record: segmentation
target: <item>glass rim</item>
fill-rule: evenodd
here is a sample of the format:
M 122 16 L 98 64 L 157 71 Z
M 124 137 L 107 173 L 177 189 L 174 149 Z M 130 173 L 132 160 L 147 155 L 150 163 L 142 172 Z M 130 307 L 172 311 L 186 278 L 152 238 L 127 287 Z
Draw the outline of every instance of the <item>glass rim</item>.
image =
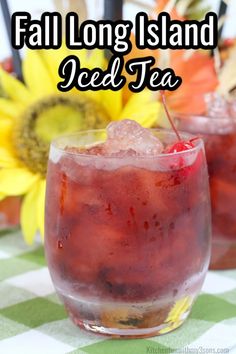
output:
M 194 142 L 194 147 L 188 150 L 178 152 L 170 153 L 160 153 L 153 155 L 121 156 L 97 155 L 67 151 L 65 149 L 58 146 L 57 145 L 58 142 L 63 141 L 63 139 L 68 139 L 81 136 L 85 134 L 93 134 L 101 132 L 101 133 L 106 132 L 106 128 L 102 129 L 95 129 L 83 130 L 76 132 L 68 134 L 62 135 L 52 140 L 50 144 L 50 149 L 52 148 L 61 153 L 65 155 L 84 158 L 95 159 L 123 159 L 121 160 L 130 159 L 147 159 L 166 158 L 176 156 L 184 156 L 184 155 L 199 151 L 200 149 L 204 149 L 204 142 L 201 136 L 197 136 L 196 134 L 192 134 L 182 130 L 178 130 L 181 138 L 188 139 L 196 139 Z M 158 132 L 169 135 L 176 136 L 175 132 L 171 129 L 159 128 L 147 128 L 148 130 Z M 177 137 L 176 140 L 177 143 Z
M 224 116 L 220 117 L 212 117 L 206 114 L 191 114 L 174 112 L 173 114 L 173 118 L 175 119 L 179 119 L 186 120 L 186 121 L 190 118 L 198 119 L 199 120 L 203 119 L 207 120 L 216 121 L 218 122 L 221 121 L 225 122 L 232 121 L 233 124 L 236 123 L 236 117 L 228 117 Z

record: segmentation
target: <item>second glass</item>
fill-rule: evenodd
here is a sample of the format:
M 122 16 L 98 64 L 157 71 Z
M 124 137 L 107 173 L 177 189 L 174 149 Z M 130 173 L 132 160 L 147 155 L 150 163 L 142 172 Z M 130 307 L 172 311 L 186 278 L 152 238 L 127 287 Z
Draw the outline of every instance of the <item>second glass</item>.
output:
M 212 211 L 213 235 L 212 254 L 210 267 L 213 269 L 221 269 L 236 268 L 236 219 L 235 215 L 236 205 L 236 120 L 232 118 L 199 116 L 179 116 L 177 119 L 179 129 L 195 134 L 201 135 L 205 142 L 206 154 L 210 178 L 210 184 Z

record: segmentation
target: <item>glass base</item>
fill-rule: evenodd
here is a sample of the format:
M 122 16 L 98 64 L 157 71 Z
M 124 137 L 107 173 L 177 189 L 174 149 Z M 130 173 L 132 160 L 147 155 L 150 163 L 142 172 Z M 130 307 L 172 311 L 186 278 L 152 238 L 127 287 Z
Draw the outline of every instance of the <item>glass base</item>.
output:
M 81 321 L 77 319 L 71 318 L 74 323 L 81 328 L 94 333 L 112 337 L 113 338 L 124 338 L 122 339 L 128 338 L 132 339 L 133 338 L 146 338 L 165 334 L 173 331 L 178 328 L 183 324 L 184 320 L 180 322 L 174 323 L 173 322 L 160 325 L 155 327 L 147 328 L 134 328 L 136 329 L 129 328 L 125 329 L 117 328 L 111 328 L 95 325 L 91 323 L 86 323 Z M 187 317 L 190 312 L 183 314 Z
M 218 270 L 231 269 L 236 268 L 236 242 L 224 241 L 217 241 L 213 239 L 212 248 L 212 253 L 210 265 L 210 269 L 213 270 Z
M 60 297 L 64 303 L 67 311 L 70 317 L 75 324 L 83 329 L 94 332 L 99 334 L 106 335 L 116 338 L 142 338 L 160 335 L 170 332 L 181 326 L 189 314 L 193 300 L 195 296 L 186 296 L 176 299 L 173 297 L 168 299 L 166 298 L 152 302 L 133 303 L 97 301 L 90 301 L 83 299 L 79 299 L 72 296 L 63 295 L 59 292 Z

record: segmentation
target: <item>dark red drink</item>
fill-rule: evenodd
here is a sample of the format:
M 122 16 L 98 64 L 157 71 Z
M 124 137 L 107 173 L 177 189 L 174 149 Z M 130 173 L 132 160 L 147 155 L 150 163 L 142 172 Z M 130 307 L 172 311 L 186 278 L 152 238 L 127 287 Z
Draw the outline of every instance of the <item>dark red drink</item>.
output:
M 47 181 L 46 214 L 46 250 L 49 267 L 54 284 L 70 316 L 76 324 L 87 329 L 116 336 L 141 337 L 165 333 L 179 326 L 186 317 L 196 296 L 199 292 L 208 267 L 210 250 L 210 215 L 207 170 L 202 140 L 196 141 L 192 149 L 176 153 L 143 156 L 137 155 L 131 149 L 114 156 L 105 155 L 102 145 L 82 150 L 82 146 L 105 139 L 105 132 L 95 131 L 59 139 L 51 147 Z M 167 132 L 152 131 L 164 145 L 171 145 L 174 141 L 174 134 Z
M 179 119 L 179 125 L 180 129 L 199 134 L 204 138 L 210 179 L 210 184 L 212 211 L 212 222 L 213 238 L 211 264 L 211 269 L 219 269 L 236 268 L 236 219 L 235 215 L 236 207 L 236 121 L 230 117 L 213 118 L 201 116 L 197 117 L 183 117 Z

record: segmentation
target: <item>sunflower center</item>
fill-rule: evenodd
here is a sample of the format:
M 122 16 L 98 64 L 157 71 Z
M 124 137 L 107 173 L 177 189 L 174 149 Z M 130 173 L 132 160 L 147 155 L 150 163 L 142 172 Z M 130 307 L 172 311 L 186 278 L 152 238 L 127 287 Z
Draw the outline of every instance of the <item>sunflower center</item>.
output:
M 109 121 L 109 117 L 101 105 L 89 98 L 82 95 L 78 96 L 73 96 L 55 95 L 42 100 L 32 105 L 24 112 L 15 129 L 13 138 L 17 157 L 33 172 L 45 176 L 46 171 L 49 147 L 51 140 L 61 135 L 71 133 L 80 130 L 99 128 L 104 128 Z

